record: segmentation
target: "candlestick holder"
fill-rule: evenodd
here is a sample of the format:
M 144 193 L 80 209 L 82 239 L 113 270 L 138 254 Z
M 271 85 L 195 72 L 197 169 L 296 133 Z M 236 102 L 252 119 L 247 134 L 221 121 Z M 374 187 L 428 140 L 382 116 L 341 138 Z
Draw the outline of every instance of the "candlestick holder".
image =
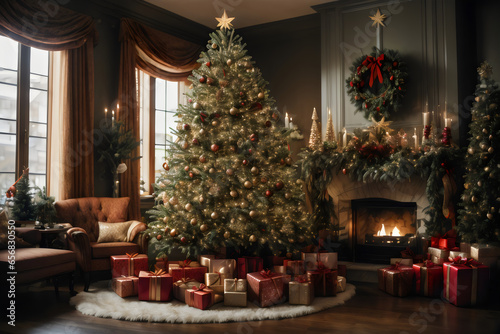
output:
M 441 143 L 446 146 L 450 146 L 451 144 L 451 140 L 452 138 L 451 133 L 451 129 L 448 127 L 446 127 L 443 129 Z

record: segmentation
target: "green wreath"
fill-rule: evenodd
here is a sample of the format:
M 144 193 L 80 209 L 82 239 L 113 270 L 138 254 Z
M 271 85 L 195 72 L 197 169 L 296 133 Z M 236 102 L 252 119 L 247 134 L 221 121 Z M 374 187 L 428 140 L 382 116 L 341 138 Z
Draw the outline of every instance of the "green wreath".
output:
M 406 64 L 402 61 L 398 51 L 384 49 L 381 51 L 374 47 L 373 52 L 369 55 L 362 56 L 355 60 L 350 68 L 351 73 L 346 81 L 348 94 L 356 108 L 356 112 L 363 112 L 366 119 L 379 121 L 382 117 L 389 118 L 391 114 L 399 109 L 403 97 L 406 90 L 405 82 L 407 77 Z

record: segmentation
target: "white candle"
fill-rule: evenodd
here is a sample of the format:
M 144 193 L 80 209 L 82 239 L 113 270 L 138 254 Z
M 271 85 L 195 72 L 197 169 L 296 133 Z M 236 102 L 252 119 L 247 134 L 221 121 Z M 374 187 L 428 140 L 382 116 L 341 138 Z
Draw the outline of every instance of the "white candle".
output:
M 293 125 L 292 119 L 290 116 L 289 123 L 289 128 L 292 129 L 294 128 Z
M 289 128 L 289 117 L 287 112 L 286 111 L 285 122 L 285 128 Z
M 414 130 L 414 134 L 413 138 L 414 137 L 415 148 L 417 151 L 418 147 L 418 138 L 417 129 L 415 126 Z
M 430 125 L 429 122 L 429 116 L 430 116 L 429 112 L 425 111 L 427 112 L 423 112 L 423 125 L 425 126 Z
M 452 120 L 452 118 L 447 118 L 446 121 L 445 127 L 446 126 L 451 128 Z
M 111 121 L 112 119 L 112 123 L 113 125 L 114 121 L 115 112 L 116 111 L 112 110 L 112 117 Z
M 118 118 L 119 110 L 119 105 L 117 102 L 117 110 L 116 115 Z
M 105 111 L 105 120 L 107 120 L 107 114 L 108 110 L 106 107 L 104 111 Z
M 343 129 L 343 145 L 346 146 L 347 146 L 347 132 L 345 126 Z
M 446 128 L 448 125 L 447 111 L 445 109 L 444 112 L 444 124 Z

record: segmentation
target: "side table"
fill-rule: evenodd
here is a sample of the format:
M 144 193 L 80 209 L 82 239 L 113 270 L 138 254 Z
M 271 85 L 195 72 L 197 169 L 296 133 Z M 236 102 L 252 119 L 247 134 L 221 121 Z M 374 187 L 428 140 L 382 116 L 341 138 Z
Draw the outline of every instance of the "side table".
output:
M 50 228 L 40 229 L 41 238 L 40 247 L 46 248 L 50 248 L 67 249 L 67 246 L 65 232 L 71 228 L 71 226 L 64 226 L 62 227 L 56 227 Z

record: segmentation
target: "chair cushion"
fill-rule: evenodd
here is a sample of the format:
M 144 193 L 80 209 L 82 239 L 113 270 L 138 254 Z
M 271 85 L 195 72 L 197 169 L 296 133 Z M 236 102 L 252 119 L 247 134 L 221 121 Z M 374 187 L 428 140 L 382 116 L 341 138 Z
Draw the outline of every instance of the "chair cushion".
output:
M 98 222 L 123 222 L 127 221 L 128 209 L 130 198 L 126 197 L 118 198 L 94 197 L 89 197 L 85 198 L 79 198 L 57 201 L 55 204 L 57 215 L 58 223 L 69 223 L 74 227 L 80 227 L 86 231 L 91 242 L 97 241 L 99 234 L 99 229 Z
M 90 242 L 92 254 L 92 258 L 108 258 L 113 255 L 120 255 L 128 253 L 139 253 L 139 245 L 129 242 L 116 242 L 102 243 Z
M 127 236 L 129 228 L 133 221 L 126 222 L 116 222 L 112 223 L 98 222 L 99 228 L 99 236 L 97 241 L 98 243 L 109 242 L 114 242 L 129 241 Z
M 46 248 L 23 248 L 21 249 L 16 249 L 15 258 L 16 261 L 15 268 L 18 273 L 27 270 L 33 270 L 58 265 L 69 262 L 75 262 L 75 252 L 68 250 Z M 0 261 L 2 268 L 2 270 L 7 268 L 8 262 L 8 251 L 0 251 Z

